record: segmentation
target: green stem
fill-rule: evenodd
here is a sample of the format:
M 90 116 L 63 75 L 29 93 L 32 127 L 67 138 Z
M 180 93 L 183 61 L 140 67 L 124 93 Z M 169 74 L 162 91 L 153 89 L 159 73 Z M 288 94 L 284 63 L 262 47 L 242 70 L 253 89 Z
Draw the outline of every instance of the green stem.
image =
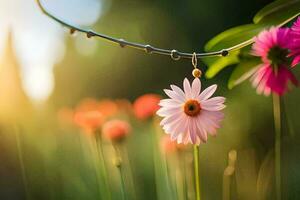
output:
M 186 164 L 185 152 L 179 152 L 180 160 L 183 162 L 179 162 L 180 164 L 180 173 L 183 180 L 182 179 L 183 183 L 183 188 L 184 200 L 188 200 L 188 194 L 187 185 L 187 181 Z
M 122 148 L 123 156 L 124 164 L 125 162 L 127 169 L 126 167 L 127 171 L 126 169 L 128 176 L 127 174 L 127 179 L 129 187 L 129 189 L 131 192 L 131 198 L 132 200 L 136 200 L 137 199 L 137 195 L 135 187 L 135 181 L 132 171 L 132 169 L 129 157 L 128 154 L 129 156 L 126 146 L 123 145 L 125 144 L 120 143 L 120 148 Z
M 98 193 L 99 197 L 103 197 L 103 193 L 101 189 L 102 188 L 101 181 L 101 174 L 99 170 L 99 163 L 100 165 L 99 156 L 97 154 L 97 146 L 95 138 L 91 136 L 87 136 L 88 145 L 90 149 L 91 157 L 93 164 L 93 165 L 95 172 L 98 189 Z
M 119 144 L 113 144 L 113 146 L 115 150 L 115 165 L 118 169 L 121 181 L 121 192 L 122 198 L 123 200 L 127 200 L 127 196 L 125 192 L 126 190 L 125 180 L 125 176 L 123 166 L 123 161 L 121 157 L 121 155 Z
M 196 196 L 196 200 L 200 200 L 200 184 L 199 167 L 199 147 L 196 145 L 194 145 L 194 165 L 195 184 Z
M 27 200 L 31 198 L 28 187 L 28 183 L 25 167 L 23 156 L 23 153 L 21 143 L 19 132 L 16 128 L 15 133 L 17 147 L 17 151 L 18 157 L 20 164 L 21 171 L 22 177 L 22 179 L 24 186 L 26 198 Z
M 122 196 L 124 200 L 127 200 L 127 197 L 125 193 L 125 179 L 122 167 L 122 165 L 118 167 L 121 179 L 121 188 Z
M 157 133 L 155 130 L 152 134 L 151 132 L 152 148 L 153 156 L 154 172 L 155 182 L 156 196 L 158 200 L 159 200 L 163 199 L 163 195 L 162 193 L 163 187 L 161 183 L 162 183 L 160 173 L 159 159 L 158 156 L 159 156 L 157 151 L 158 147 L 157 140 Z M 154 128 L 156 128 L 155 121 L 156 120 L 153 120 Z
M 173 181 L 172 177 L 173 177 L 171 172 L 170 165 L 167 158 L 166 157 L 165 155 L 164 160 L 166 168 L 167 178 L 167 183 L 170 189 L 170 197 L 175 200 L 178 200 L 178 193 L 176 185 L 176 172 L 175 175 L 175 181 Z
M 96 139 L 96 142 L 97 148 L 96 148 L 100 163 L 99 163 L 101 166 L 102 172 L 102 176 L 105 184 L 105 188 L 106 198 L 109 200 L 111 199 L 110 188 L 107 174 L 107 170 L 106 168 L 104 155 L 103 151 L 102 142 L 100 138 L 99 137 L 97 141 Z
M 280 102 L 280 98 L 277 94 L 273 94 L 273 110 L 274 116 L 275 136 L 275 178 L 276 198 L 277 200 L 281 200 L 281 117 Z

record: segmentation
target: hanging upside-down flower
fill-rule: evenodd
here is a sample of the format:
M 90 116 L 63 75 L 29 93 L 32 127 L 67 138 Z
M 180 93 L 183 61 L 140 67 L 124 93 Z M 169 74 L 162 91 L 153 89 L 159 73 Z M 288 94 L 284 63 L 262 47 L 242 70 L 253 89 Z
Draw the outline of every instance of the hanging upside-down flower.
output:
M 114 101 L 106 99 L 107 100 L 102 100 L 98 102 L 96 107 L 98 111 L 99 110 L 105 117 L 110 117 L 114 115 L 118 112 L 118 107 L 116 103 Z
M 296 85 L 299 83 L 289 68 L 291 64 L 290 60 L 288 56 L 290 51 L 289 47 L 290 47 L 292 42 L 292 38 L 290 33 L 290 29 L 284 28 L 273 27 L 268 30 L 262 31 L 258 36 L 254 38 L 255 43 L 253 45 L 252 49 L 255 56 L 261 57 L 262 64 L 258 65 L 251 79 L 253 86 L 257 88 L 257 93 L 268 95 L 272 92 L 281 95 L 288 91 L 288 87 L 289 83 Z
M 292 67 L 300 63 L 300 17 L 298 17 L 298 18 L 291 28 L 291 37 L 292 43 L 291 41 L 290 49 L 291 51 L 289 56 L 290 56 L 294 57 L 292 63 Z
M 103 121 L 104 121 L 103 116 L 99 111 L 77 111 L 74 116 L 74 122 L 86 132 L 89 133 L 93 133 L 102 125 Z
M 83 100 L 82 100 L 76 108 L 74 114 L 74 123 L 78 126 L 82 128 L 86 133 L 95 133 L 95 131 L 99 129 L 103 123 L 105 119 L 105 117 L 97 108 L 98 102 L 94 99 L 88 98 Z
M 147 119 L 153 116 L 159 108 L 159 106 L 158 104 L 161 98 L 158 95 L 154 94 L 146 94 L 137 98 L 133 104 L 134 113 L 137 118 L 143 120 Z
M 216 129 L 220 127 L 220 123 L 224 117 L 224 115 L 221 111 L 224 107 L 225 97 L 216 97 L 210 98 L 217 89 L 217 85 L 213 85 L 207 88 L 201 93 L 201 81 L 196 77 L 190 86 L 189 80 L 185 78 L 183 83 L 184 91 L 175 85 L 171 85 L 172 90 L 164 89 L 165 93 L 171 98 L 161 100 L 159 104 L 161 107 L 157 112 L 158 115 L 165 118 L 160 122 L 165 132 L 171 135 L 171 140 L 177 140 L 177 142 L 187 144 L 187 143 L 198 144 L 207 142 L 208 133 L 214 136 L 216 135 Z
M 125 121 L 119 120 L 112 120 L 107 122 L 103 125 L 102 130 L 103 136 L 107 139 L 111 140 L 115 142 L 123 140 L 129 133 L 131 129 L 131 127 L 129 123 Z

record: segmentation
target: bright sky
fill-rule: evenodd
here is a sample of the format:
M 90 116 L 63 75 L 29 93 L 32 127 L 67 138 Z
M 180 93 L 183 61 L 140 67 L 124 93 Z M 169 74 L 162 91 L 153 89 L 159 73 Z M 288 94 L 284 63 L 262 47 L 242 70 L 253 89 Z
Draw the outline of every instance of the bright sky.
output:
M 0 0 L 0 58 L 3 54 L 3 50 L 7 37 L 7 33 L 12 29 L 13 37 L 13 44 L 20 64 L 22 80 L 24 89 L 28 96 L 36 101 L 45 100 L 51 93 L 55 85 L 53 75 L 53 66 L 62 59 L 65 51 L 64 39 L 66 31 L 59 25 L 49 19 L 40 12 L 34 0 Z M 88 26 L 96 22 L 102 13 L 101 0 L 41 0 L 43 4 L 53 13 L 72 23 Z

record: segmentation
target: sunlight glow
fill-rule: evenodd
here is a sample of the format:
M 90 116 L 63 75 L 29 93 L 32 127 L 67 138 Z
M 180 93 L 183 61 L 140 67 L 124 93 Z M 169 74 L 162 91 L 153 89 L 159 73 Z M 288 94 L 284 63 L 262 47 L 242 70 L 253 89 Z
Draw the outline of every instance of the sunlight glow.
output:
M 51 66 L 43 66 L 37 65 L 39 66 L 30 66 L 32 67 L 26 69 L 23 78 L 23 86 L 25 90 L 25 91 L 29 96 L 35 100 L 42 100 L 46 98 L 50 94 L 54 87 L 54 79 Z
M 21 75 L 24 89 L 28 96 L 34 100 L 45 100 L 52 92 L 54 86 L 52 70 L 54 65 L 60 61 L 63 57 L 65 49 L 64 40 L 65 31 L 62 27 L 49 19 L 40 12 L 34 0 L 0 0 L 0 58 L 3 54 L 4 43 L 6 45 L 7 34 L 10 30 L 13 34 L 14 46 L 21 69 Z M 43 1 L 43 4 L 52 12 L 72 23 L 80 25 L 90 25 L 96 22 L 100 16 L 101 8 L 100 0 L 85 0 L 84 2 L 79 0 L 54 0 L 50 1 Z

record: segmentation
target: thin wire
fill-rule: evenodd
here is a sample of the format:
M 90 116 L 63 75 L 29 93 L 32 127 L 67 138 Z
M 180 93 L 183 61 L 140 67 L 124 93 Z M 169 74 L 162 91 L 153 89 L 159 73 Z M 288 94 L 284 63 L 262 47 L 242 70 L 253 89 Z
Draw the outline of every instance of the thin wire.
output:
M 153 54 L 151 53 L 156 54 L 169 56 L 174 60 L 178 60 L 181 58 L 185 58 L 190 59 L 193 57 L 193 53 L 187 53 L 178 51 L 174 49 L 172 50 L 159 48 L 152 46 L 148 44 L 141 44 L 127 41 L 123 39 L 119 39 L 90 30 L 84 29 L 66 22 L 63 20 L 50 13 L 42 4 L 40 0 L 36 0 L 37 3 L 41 11 L 47 16 L 53 20 L 70 29 L 70 34 L 77 32 L 85 33 L 86 34 L 88 38 L 94 37 L 98 37 L 106 40 L 120 45 L 120 47 L 129 47 L 145 51 L 146 53 Z M 230 51 L 233 51 L 244 47 L 253 43 L 253 39 L 249 39 L 249 40 L 231 47 L 217 51 L 210 52 L 204 53 L 196 53 L 196 57 L 199 58 L 207 57 L 226 56 L 228 55 Z

